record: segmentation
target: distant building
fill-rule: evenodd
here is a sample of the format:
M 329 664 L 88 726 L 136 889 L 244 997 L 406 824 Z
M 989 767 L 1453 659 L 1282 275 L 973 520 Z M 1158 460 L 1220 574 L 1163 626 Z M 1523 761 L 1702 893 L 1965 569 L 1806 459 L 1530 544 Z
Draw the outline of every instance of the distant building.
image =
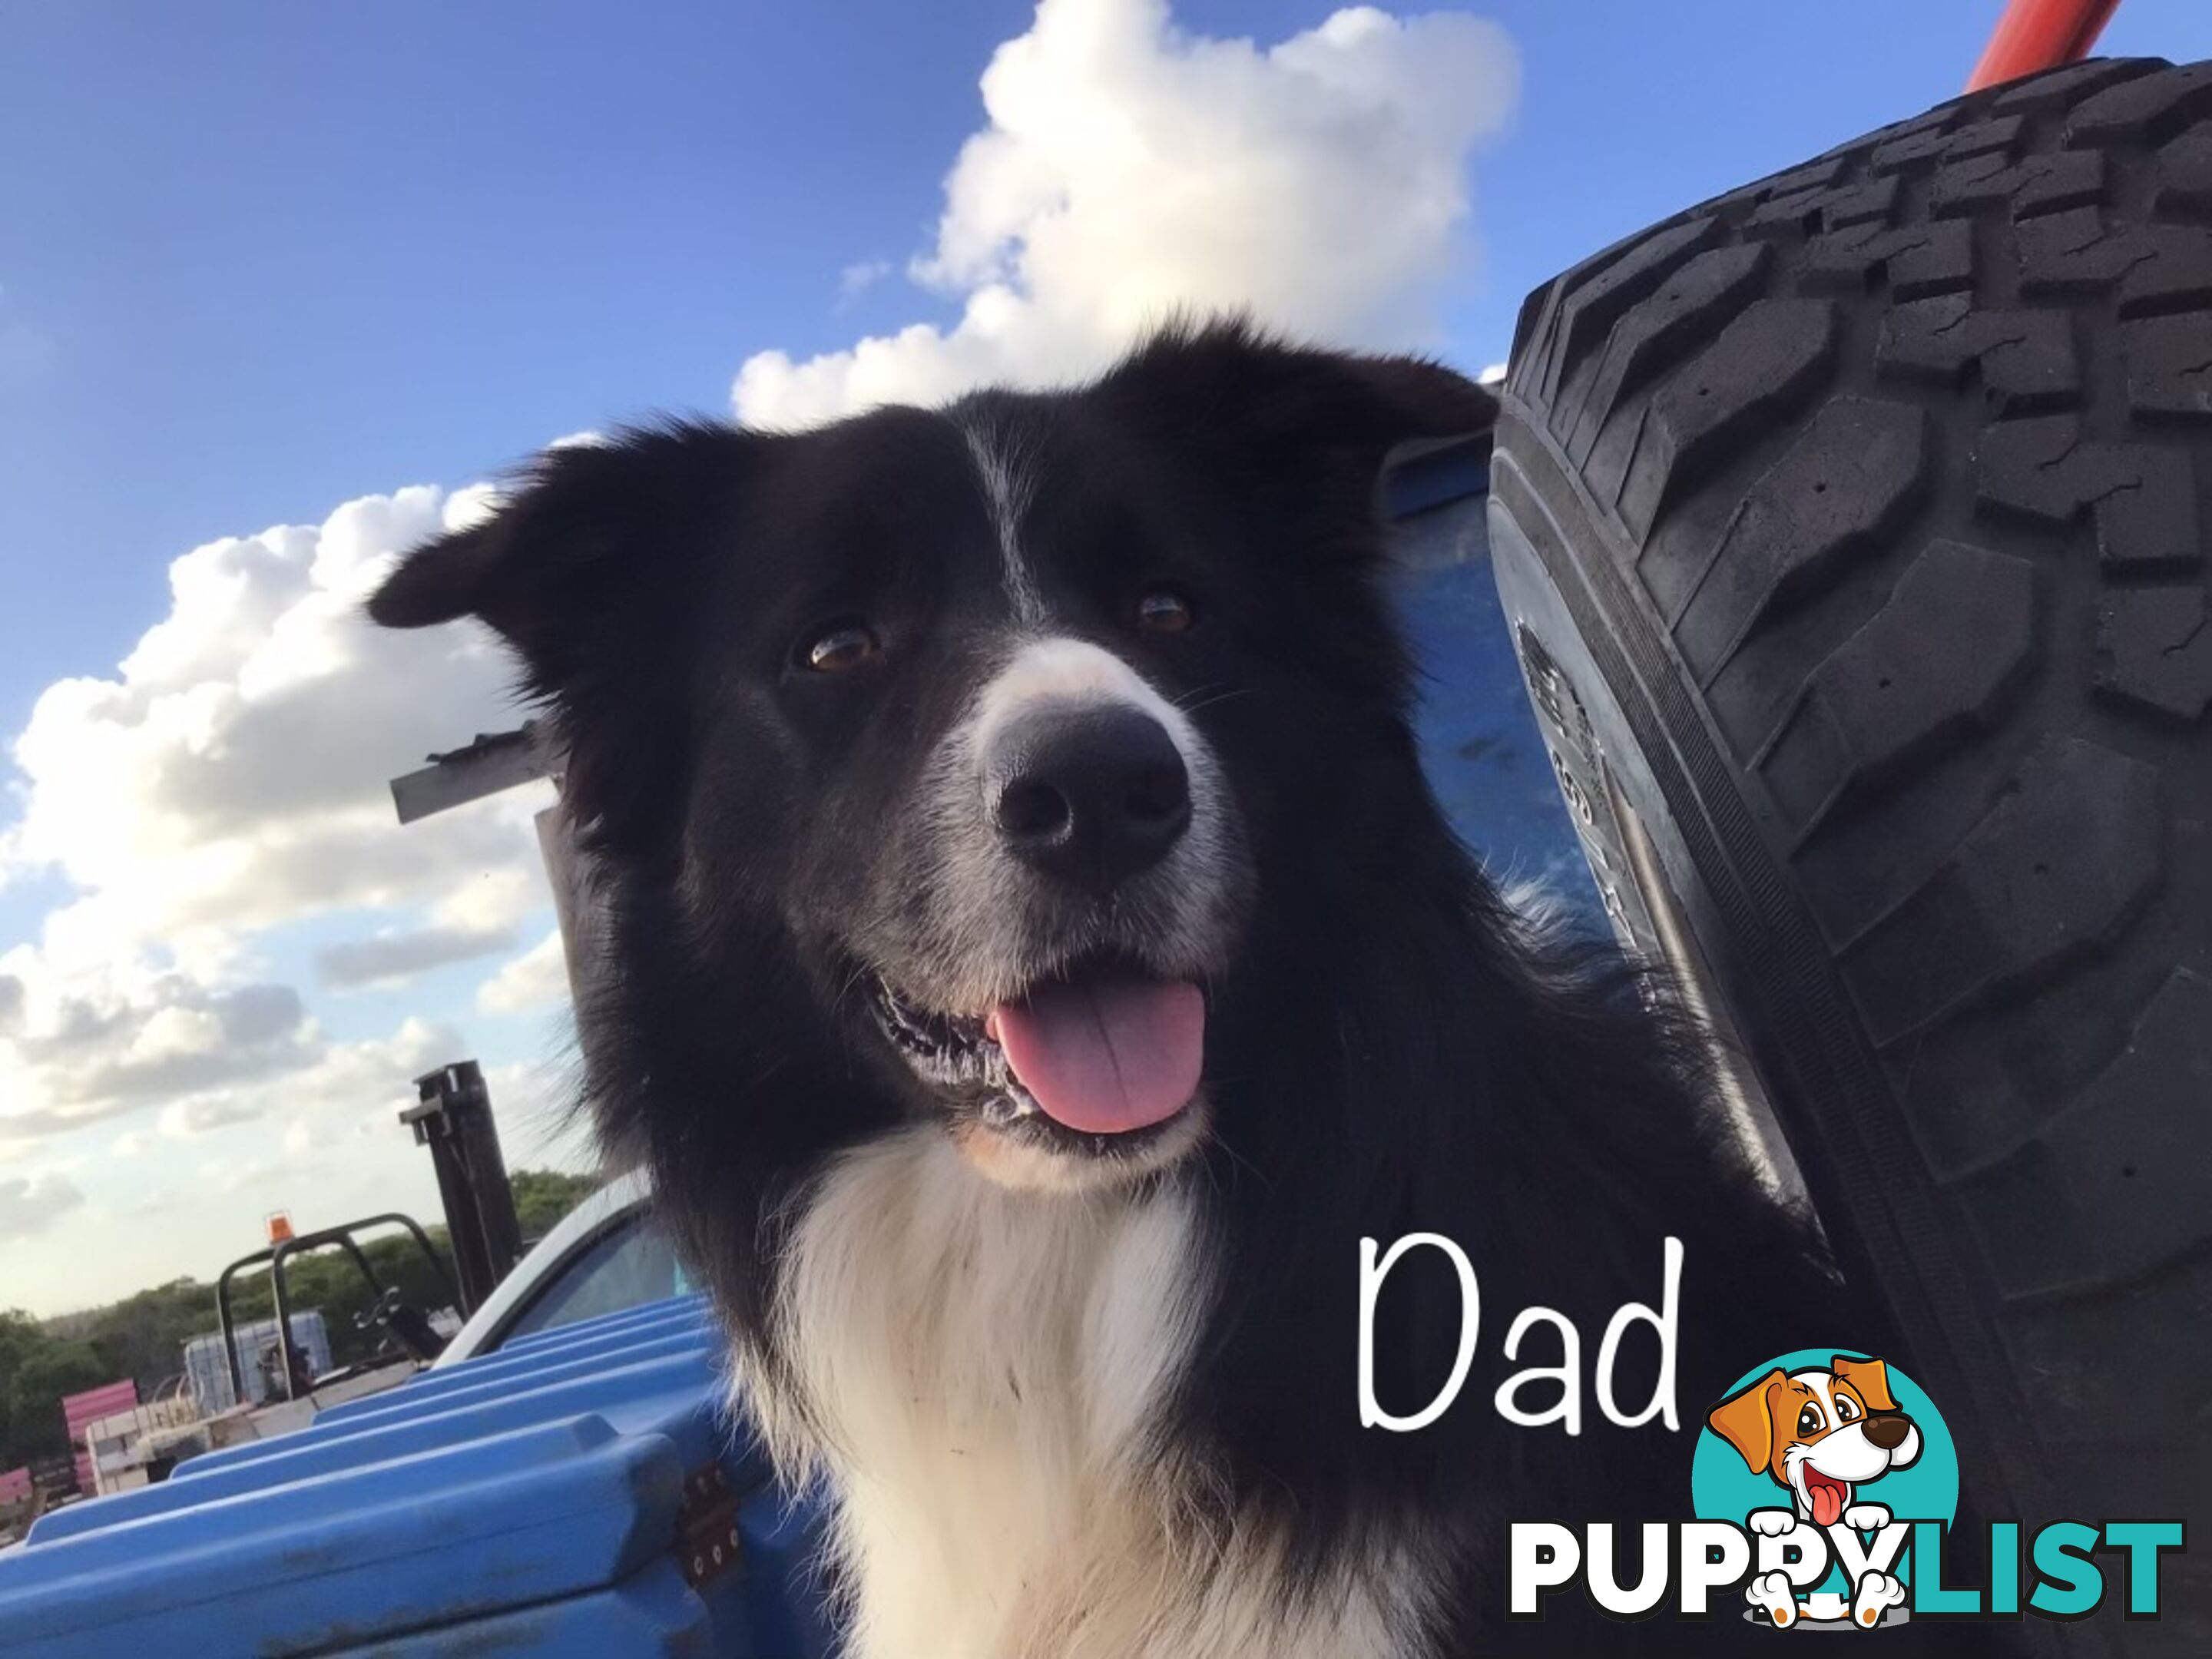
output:
M 0 1472 L 0 1547 L 13 1540 L 26 1528 L 32 1504 L 33 1487 L 29 1468 L 22 1467 Z
M 27 1528 L 38 1506 L 38 1490 L 29 1467 L 21 1467 L 0 1472 L 0 1549 L 18 1539 Z
M 95 1420 L 131 1409 L 139 1403 L 136 1381 L 125 1379 L 64 1397 L 61 1405 L 75 1462 L 76 1491 L 88 1494 L 96 1490 L 92 1458 L 85 1443 L 85 1429 Z
M 163 1478 L 177 1459 L 177 1443 L 199 1423 L 198 1410 L 190 1396 L 173 1396 L 89 1421 L 82 1431 L 82 1449 L 90 1455 L 91 1483 L 83 1488 L 86 1495 L 102 1495 L 148 1484 L 152 1480 Z

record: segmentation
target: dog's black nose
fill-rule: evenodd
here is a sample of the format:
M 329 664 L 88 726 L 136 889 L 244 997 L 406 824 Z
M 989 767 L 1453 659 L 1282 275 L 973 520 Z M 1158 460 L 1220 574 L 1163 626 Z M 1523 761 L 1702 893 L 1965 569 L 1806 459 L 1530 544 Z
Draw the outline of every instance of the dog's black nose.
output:
M 1006 847 L 1035 869 L 1085 890 L 1102 895 L 1159 861 L 1188 829 L 1191 815 L 1187 769 L 1170 734 L 1158 720 L 1136 707 L 1124 706 L 1041 712 L 1017 718 L 1000 730 L 985 758 L 986 793 L 995 830 Z
M 1879 1449 L 1893 1450 L 1904 1442 L 1912 1427 L 1911 1418 L 1901 1412 L 1884 1413 L 1871 1413 L 1867 1417 L 1863 1431 L 1867 1439 Z

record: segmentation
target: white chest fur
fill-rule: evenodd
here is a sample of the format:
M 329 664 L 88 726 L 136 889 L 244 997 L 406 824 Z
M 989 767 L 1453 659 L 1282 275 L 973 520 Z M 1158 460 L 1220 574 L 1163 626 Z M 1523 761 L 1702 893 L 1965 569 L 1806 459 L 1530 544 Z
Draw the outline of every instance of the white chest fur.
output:
M 1406 1549 L 1364 1551 L 1309 1595 L 1286 1589 L 1273 1543 L 1252 1528 L 1207 1531 L 1195 1519 L 1204 1470 L 1192 1456 L 1158 1454 L 1158 1408 L 1188 1355 L 1206 1300 L 1203 1230 L 1190 1195 L 1170 1188 L 1143 1197 L 1008 1191 L 980 1176 L 935 1129 L 919 1129 L 850 1155 L 817 1188 L 796 1228 L 783 1281 L 783 1339 L 806 1401 L 750 1396 L 781 1462 L 826 1473 L 838 1501 L 836 1547 L 852 1579 L 851 1644 L 857 1659 L 1351 1659 L 1417 1652 L 1431 1577 Z

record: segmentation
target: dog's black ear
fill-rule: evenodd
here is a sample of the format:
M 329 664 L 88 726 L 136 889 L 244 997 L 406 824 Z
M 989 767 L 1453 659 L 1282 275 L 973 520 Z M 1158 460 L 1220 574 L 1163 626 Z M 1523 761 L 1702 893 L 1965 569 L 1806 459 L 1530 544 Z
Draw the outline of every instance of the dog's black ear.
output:
M 757 438 L 730 428 L 700 422 L 627 432 L 611 442 L 568 445 L 542 454 L 489 518 L 414 549 L 368 599 L 368 615 L 382 626 L 414 629 L 475 615 L 508 639 L 534 678 L 553 690 L 575 651 L 579 630 L 594 634 L 632 599 L 665 595 L 671 575 L 699 556 L 698 538 L 740 485 Z
M 1364 356 L 1297 346 L 1266 334 L 1243 319 L 1232 318 L 1200 325 L 1176 322 L 1156 332 L 1101 380 L 1098 391 L 1110 401 L 1137 405 L 1137 414 L 1183 449 L 1233 470 L 1265 468 L 1279 478 L 1286 467 L 1318 467 L 1360 473 L 1368 483 L 1389 452 L 1407 442 L 1481 434 L 1492 426 L 1498 405 L 1492 392 L 1441 363 L 1414 356 Z
M 678 641 L 691 624 L 702 573 L 724 551 L 722 531 L 766 441 L 727 427 L 701 422 L 630 432 L 609 443 L 565 447 L 543 454 L 489 518 L 413 550 L 368 600 L 368 617 L 385 627 L 418 628 L 474 616 L 511 645 L 520 664 L 523 692 L 548 708 L 566 751 L 565 795 L 590 835 L 603 844 L 624 842 L 652 823 L 669 824 L 668 791 L 680 787 L 685 694 L 672 665 L 684 659 Z
M 477 612 L 479 594 L 495 562 L 495 553 L 501 539 L 491 525 L 480 525 L 447 534 L 413 550 L 371 596 L 367 607 L 370 618 L 385 628 L 413 629 L 449 622 Z

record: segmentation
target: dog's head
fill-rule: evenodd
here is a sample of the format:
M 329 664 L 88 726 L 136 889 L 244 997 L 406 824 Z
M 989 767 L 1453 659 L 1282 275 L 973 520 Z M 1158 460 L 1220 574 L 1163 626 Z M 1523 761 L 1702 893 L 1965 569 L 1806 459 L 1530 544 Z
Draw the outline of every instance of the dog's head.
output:
M 1346 857 L 1378 857 L 1345 831 L 1382 793 L 1421 787 L 1402 714 L 1409 676 L 1379 589 L 1376 491 L 1381 460 L 1398 443 L 1484 428 L 1494 405 L 1473 383 L 1426 362 L 1292 349 L 1234 325 L 1165 331 L 1093 385 L 1068 393 L 977 393 L 939 411 L 890 407 L 799 435 L 680 424 L 553 453 L 491 518 L 412 553 L 370 602 L 375 621 L 410 628 L 475 615 L 506 637 L 567 748 L 564 798 L 597 857 L 649 927 L 658 991 L 726 1024 L 758 1018 L 736 988 L 759 961 L 788 963 L 807 989 L 778 1017 L 818 1028 L 868 1062 L 811 1110 L 824 1147 L 895 1116 L 939 1118 L 979 1167 L 1016 1185 L 1097 1186 L 1170 1164 L 1205 1138 L 1210 998 L 1238 969 L 1257 893 L 1306 838 L 1334 838 Z M 772 1069 L 778 1032 L 755 1031 L 744 1065 Z
M 1919 1430 L 1892 1397 L 1886 1364 L 1880 1359 L 1836 1355 L 1830 1368 L 1786 1373 L 1777 1368 L 1711 1408 L 1707 1425 L 1735 1449 L 1753 1474 L 1764 1473 L 1792 1493 L 1798 1514 L 1823 1527 L 1833 1524 L 1853 1502 L 1856 1488 L 1917 1461 L 1923 1446 Z

